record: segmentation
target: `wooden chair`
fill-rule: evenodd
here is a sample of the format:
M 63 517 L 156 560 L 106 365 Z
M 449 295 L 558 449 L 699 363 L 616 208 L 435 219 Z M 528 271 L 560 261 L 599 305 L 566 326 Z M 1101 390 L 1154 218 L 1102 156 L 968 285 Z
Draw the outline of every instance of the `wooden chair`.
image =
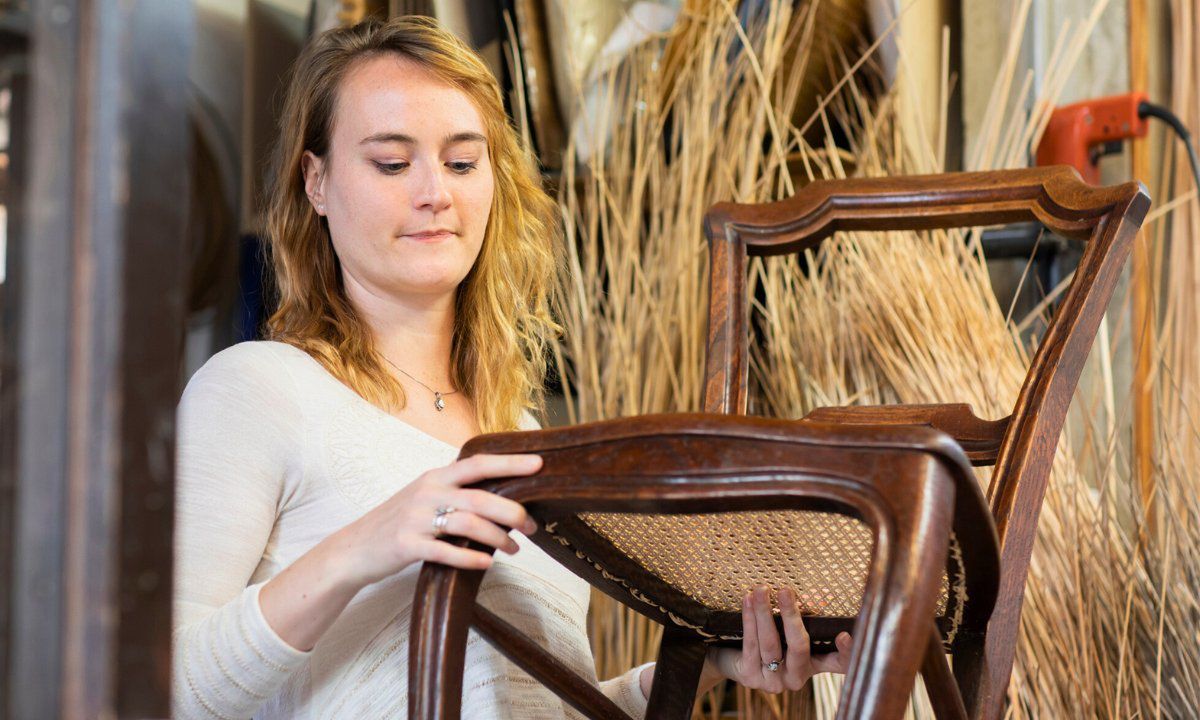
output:
M 851 630 L 857 639 L 838 718 L 900 718 L 930 638 L 950 557 L 952 601 L 964 627 L 982 627 L 992 607 L 999 548 L 986 503 L 965 454 L 946 434 L 929 428 L 842 426 L 726 415 L 647 415 L 562 429 L 480 436 L 463 447 L 462 457 L 478 453 L 538 453 L 544 466 L 535 476 L 484 481 L 475 485 L 522 503 L 541 526 L 531 539 L 558 561 L 606 593 L 665 627 L 646 718 L 688 720 L 708 644 L 741 647 L 741 598 L 752 585 L 788 586 L 837 601 L 849 595 L 855 606 L 839 615 L 808 620 L 813 652 L 827 651 L 840 630 Z M 409 717 L 413 720 L 451 720 L 459 718 L 467 631 L 470 626 L 517 664 L 592 719 L 628 720 L 628 716 L 587 681 L 561 666 L 553 653 L 474 601 L 484 573 L 425 563 L 418 581 L 410 640 Z M 828 518 L 852 542 L 864 564 L 830 581 L 829 555 L 841 547 L 834 538 L 796 534 L 816 517 Z M 450 541 L 487 551 L 486 547 L 458 538 Z
M 738 599 L 751 583 L 793 587 L 823 600 L 804 610 L 815 652 L 826 649 L 840 630 L 851 629 L 855 644 L 838 718 L 900 718 L 919 666 L 939 718 L 999 718 L 1011 669 L 1025 577 L 1042 497 L 1071 395 L 1123 262 L 1150 201 L 1139 183 L 1103 189 L 1086 186 L 1067 168 L 812 183 L 788 201 L 763 205 L 716 205 L 707 216 L 712 279 L 704 416 L 650 416 L 556 430 L 486 436 L 471 441 L 462 452 L 537 452 L 547 459 L 539 475 L 480 485 L 524 503 L 542 527 L 531 539 L 595 586 L 665 626 L 648 718 L 687 719 L 707 644 L 739 645 Z M 980 420 L 966 405 L 824 408 L 801 421 L 746 418 L 748 318 L 746 256 L 779 254 L 810 249 L 838 230 L 930 229 L 1037 219 L 1057 233 L 1090 240 L 1072 284 L 1040 344 L 1012 415 L 999 421 Z M 587 682 L 564 671 L 549 654 L 473 602 L 482 574 L 426 564 L 419 579 L 410 650 L 410 718 L 424 720 L 457 718 L 467 624 L 591 718 L 626 717 Z M 963 465 L 996 465 L 987 502 Z M 706 552 L 685 562 L 679 557 L 697 546 Z
M 767 204 L 717 204 L 705 218 L 711 258 L 711 288 L 704 409 L 712 413 L 746 412 L 748 320 L 745 258 L 799 252 L 813 248 L 837 231 L 912 230 L 973 226 L 1035 220 L 1061 235 L 1088 240 L 1071 284 L 1041 340 L 1011 415 L 993 422 L 977 418 L 967 404 L 823 408 L 813 411 L 804 420 L 849 425 L 922 425 L 944 430 L 958 441 L 976 466 L 995 465 L 987 497 L 1003 551 L 991 582 L 1000 587 L 995 610 L 986 626 L 963 622 L 946 642 L 931 642 L 922 672 L 939 718 L 965 717 L 995 720 L 1001 716 L 1015 652 L 1025 581 L 1042 501 L 1066 413 L 1099 324 L 1151 199 L 1139 182 L 1104 188 L 1085 185 L 1071 168 L 1059 167 L 977 173 L 814 182 L 786 201 Z M 949 673 L 943 648 L 953 656 L 953 678 Z

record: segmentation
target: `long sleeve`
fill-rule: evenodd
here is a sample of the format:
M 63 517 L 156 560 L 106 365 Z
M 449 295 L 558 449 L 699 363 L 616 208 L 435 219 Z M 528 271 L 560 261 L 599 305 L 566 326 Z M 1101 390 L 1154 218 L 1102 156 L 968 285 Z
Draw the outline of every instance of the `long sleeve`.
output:
M 189 382 L 178 410 L 176 569 L 173 668 L 173 715 L 177 718 L 250 718 L 308 656 L 280 639 L 263 617 L 258 600 L 260 584 L 248 584 L 261 561 L 285 493 L 287 478 L 300 472 L 303 421 L 288 374 L 268 349 L 242 344 L 214 356 Z
M 644 718 L 649 699 L 641 691 L 640 677 L 643 669 L 652 665 L 652 662 L 634 668 L 614 678 L 599 683 L 599 688 L 602 693 L 632 717 L 636 719 Z M 541 428 L 540 424 L 533 415 L 528 412 L 523 412 L 518 424 L 519 430 L 536 430 Z
M 634 719 L 644 718 L 647 709 L 648 699 L 642 692 L 640 678 L 642 671 L 653 664 L 652 662 L 634 668 L 617 677 L 600 683 L 600 691 Z

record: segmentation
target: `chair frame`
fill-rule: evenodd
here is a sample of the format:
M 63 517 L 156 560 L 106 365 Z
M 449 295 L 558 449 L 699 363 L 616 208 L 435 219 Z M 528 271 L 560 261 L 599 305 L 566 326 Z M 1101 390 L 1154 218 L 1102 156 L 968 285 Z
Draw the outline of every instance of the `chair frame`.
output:
M 876 543 L 861 610 L 852 628 L 858 637 L 838 718 L 901 718 L 928 643 L 941 636 L 930 631 L 952 528 L 970 563 L 963 568 L 972 603 L 963 624 L 983 628 L 995 596 L 994 571 L 1000 551 L 984 498 L 963 451 L 943 432 L 921 427 L 856 427 L 726 415 L 679 414 L 637 417 L 552 430 L 479 436 L 463 447 L 462 457 L 478 453 L 538 453 L 544 467 L 534 476 L 483 481 L 474 485 L 522 503 L 542 523 L 532 539 L 561 563 L 613 597 L 665 627 L 646 717 L 662 720 L 690 719 L 707 647 L 724 633 L 741 631 L 740 613 L 711 611 L 674 597 L 669 604 L 684 619 L 643 598 L 670 595 L 672 588 L 633 564 L 597 535 L 584 543 L 579 526 L 574 529 L 575 546 L 566 544 L 555 528 L 578 520 L 579 512 L 710 513 L 751 510 L 816 510 L 855 516 L 871 528 Z M 591 684 L 562 666 L 553 655 L 475 601 L 484 573 L 426 563 L 421 570 L 414 607 L 410 655 L 409 716 L 415 720 L 452 720 L 459 717 L 467 631 L 470 626 L 513 661 L 590 718 L 629 720 L 627 716 Z M 457 537 L 447 541 L 488 552 L 489 548 Z M 814 632 L 832 636 L 835 629 L 815 628 Z M 603 558 L 603 576 L 592 558 Z
M 710 246 L 711 290 L 703 415 L 647 416 L 554 430 L 481 436 L 464 446 L 462 457 L 481 452 L 537 452 L 546 460 L 537 476 L 486 481 L 479 486 L 521 502 L 543 523 L 532 540 L 603 591 L 665 626 L 648 716 L 660 720 L 688 719 L 706 649 L 695 628 L 720 635 L 736 618 L 692 615 L 686 630 L 660 607 L 630 600 L 629 584 L 598 576 L 586 551 L 561 545 L 548 529 L 580 512 L 720 512 L 732 509 L 816 509 L 853 515 L 871 527 L 876 545 L 838 718 L 900 718 L 919 668 L 939 719 L 999 720 L 1012 667 L 1024 588 L 1040 508 L 1070 400 L 1099 324 L 1150 200 L 1139 182 L 1099 189 L 1084 184 L 1071 168 L 1057 168 L 813 182 L 786 201 L 755 205 L 723 203 L 712 207 L 704 223 Z M 983 421 L 963 404 L 821 408 L 799 421 L 746 418 L 749 313 L 746 295 L 747 258 L 810 250 L 838 231 L 929 230 L 1038 220 L 1057 234 L 1089 240 L 1074 278 L 1040 343 L 1011 416 Z M 628 718 L 585 679 L 568 671 L 548 652 L 474 601 L 484 573 L 425 563 L 418 582 L 410 647 L 409 716 L 415 720 L 454 720 L 459 717 L 467 630 L 471 624 L 492 644 L 590 718 Z M 931 618 L 952 529 L 962 544 L 961 560 L 971 599 L 949 648 Z M 996 465 L 986 499 L 966 465 Z M 865 454 L 884 454 L 889 460 L 872 468 L 860 459 Z M 809 631 L 816 637 L 833 631 L 815 617 Z M 623 575 L 636 576 L 637 565 L 617 561 Z M 757 461 L 773 458 L 773 478 Z M 459 537 L 448 541 L 488 551 Z
M 837 231 L 922 230 L 945 229 L 1036 220 L 1059 235 L 1088 240 L 1070 286 L 1040 342 L 1011 415 L 999 420 L 982 420 L 963 404 L 820 408 L 803 418 L 804 422 L 883 425 L 923 425 L 943 430 L 959 441 L 975 465 L 995 465 L 987 496 L 1001 543 L 997 605 L 984 632 L 959 632 L 953 647 L 953 682 L 942 672 L 931 641 L 925 679 L 939 716 L 999 720 L 1015 656 L 1025 583 L 1041 507 L 1066 414 L 1085 361 L 1133 241 L 1151 202 L 1141 182 L 1100 188 L 1085 184 L 1072 168 L 1060 167 L 920 176 L 818 181 L 802 188 L 790 200 L 761 204 L 720 203 L 711 208 L 704 223 L 710 246 L 710 305 L 704 407 L 707 412 L 742 414 L 746 412 L 749 327 L 746 258 L 801 252 L 814 248 Z

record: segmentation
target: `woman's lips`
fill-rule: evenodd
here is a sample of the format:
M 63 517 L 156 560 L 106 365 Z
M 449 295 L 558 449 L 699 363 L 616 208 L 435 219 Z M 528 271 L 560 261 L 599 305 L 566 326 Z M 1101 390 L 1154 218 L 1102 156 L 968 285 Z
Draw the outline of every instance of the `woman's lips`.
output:
M 413 240 L 417 242 L 430 243 L 443 241 L 454 237 L 455 233 L 443 230 L 441 231 L 423 232 L 403 235 L 401 236 Z

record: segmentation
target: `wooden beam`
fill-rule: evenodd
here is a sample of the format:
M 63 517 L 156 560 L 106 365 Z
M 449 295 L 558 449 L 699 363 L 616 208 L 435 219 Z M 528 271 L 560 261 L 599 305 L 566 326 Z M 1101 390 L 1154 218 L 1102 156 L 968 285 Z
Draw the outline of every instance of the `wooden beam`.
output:
M 12 540 L 11 633 L 8 662 L 9 672 L 6 718 L 61 717 L 60 689 L 62 680 L 63 552 L 68 404 L 71 244 L 75 221 L 71 209 L 76 171 L 73 136 L 79 61 L 79 0 L 68 0 L 56 5 L 57 15 L 52 18 L 48 2 L 34 7 L 30 22 L 31 41 L 28 138 L 29 159 L 22 233 L 8 238 L 20 263 L 6 269 L 19 295 L 6 295 L 5 302 L 12 304 L 16 323 L 4 333 L 16 360 L 16 373 L 2 378 L 4 396 L 17 399 L 3 419 L 15 431 L 12 474 L 16 503 Z
M 7 162 L 0 170 L 0 203 L 6 207 L 4 261 L 7 270 L 5 280 L 0 283 L 0 716 L 4 718 L 9 696 L 9 659 L 7 649 L 12 645 L 12 593 L 4 590 L 13 587 L 13 573 L 15 521 L 15 433 L 17 370 L 15 336 L 17 308 L 12 300 L 19 295 L 17 276 L 11 269 L 20 266 L 20 245 L 11 240 L 20 234 L 26 171 L 27 138 L 25 107 L 28 83 L 28 33 L 16 29 L 11 15 L 7 29 L 0 34 L 0 86 L 10 93 L 8 144 L 6 148 Z
M 1150 381 L 1153 369 L 1155 327 L 1156 323 L 1156 302 L 1149 237 L 1146 228 L 1142 228 L 1135 239 L 1132 251 L 1130 289 L 1132 300 L 1131 336 L 1134 366 L 1131 392 L 1133 408 L 1133 472 L 1148 521 L 1153 522 L 1154 513 L 1155 411 L 1154 393 Z M 1128 0 L 1128 40 L 1130 91 L 1146 92 L 1149 85 L 1147 0 Z M 1148 184 L 1150 177 L 1150 149 L 1145 139 L 1131 140 L 1131 170 L 1134 178 Z
M 60 0 L 34 5 L 31 44 L 29 187 L 19 255 L 16 331 L 17 403 L 10 409 L 16 434 L 13 467 L 17 504 L 12 587 L 13 636 L 10 651 L 8 717 L 166 717 L 169 711 L 174 408 L 178 397 L 182 343 L 188 156 L 187 103 L 193 7 L 187 0 Z
M 115 580 L 109 589 L 117 622 L 114 702 L 118 718 L 167 717 L 169 710 L 174 508 L 174 443 L 175 413 L 180 391 L 186 315 L 188 218 L 190 137 L 188 77 L 194 33 L 193 0 L 139 0 L 135 3 L 111 2 L 107 11 L 121 19 L 114 37 L 129 55 L 121 72 L 127 92 L 120 110 L 126 155 L 124 172 L 133 191 L 116 206 L 123 219 L 112 266 L 114 289 L 121 299 L 114 385 L 121 402 L 112 429 L 117 464 L 106 477 L 93 476 L 92 483 L 106 483 L 118 493 L 113 546 Z

